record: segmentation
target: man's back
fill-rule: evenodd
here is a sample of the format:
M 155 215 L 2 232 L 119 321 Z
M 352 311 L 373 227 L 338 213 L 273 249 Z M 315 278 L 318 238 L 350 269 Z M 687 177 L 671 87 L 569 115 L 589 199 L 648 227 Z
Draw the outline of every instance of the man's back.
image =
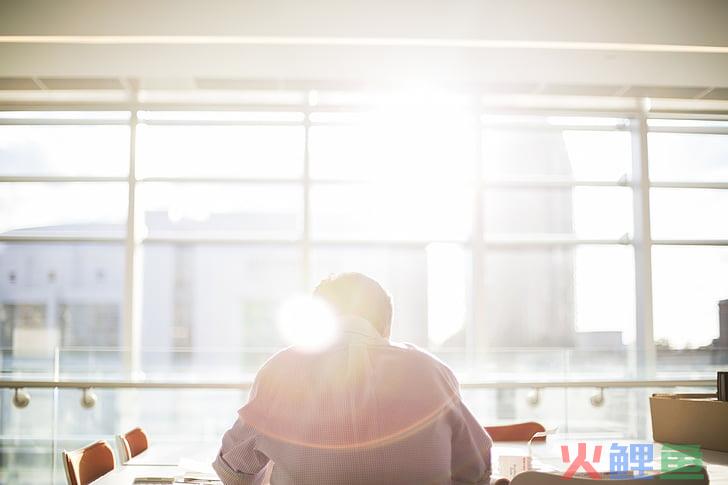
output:
M 223 445 L 215 467 L 226 482 L 244 483 L 257 473 L 268 460 L 275 461 L 271 484 L 333 484 L 416 483 L 421 484 L 478 483 L 488 480 L 490 472 L 490 439 L 460 400 L 457 382 L 449 369 L 430 355 L 409 346 L 393 345 L 383 338 L 363 319 L 347 318 L 341 342 L 321 353 L 307 355 L 290 348 L 274 356 L 259 372 L 249 403 L 239 410 L 239 420 L 223 439 Z

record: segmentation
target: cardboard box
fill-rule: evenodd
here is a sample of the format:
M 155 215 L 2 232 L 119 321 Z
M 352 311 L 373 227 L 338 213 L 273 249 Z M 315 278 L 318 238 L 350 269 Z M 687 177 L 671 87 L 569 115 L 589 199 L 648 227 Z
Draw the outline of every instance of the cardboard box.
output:
M 650 398 L 650 405 L 652 422 L 653 440 L 660 442 L 682 444 L 698 444 L 701 448 L 722 451 L 728 451 L 728 402 L 718 401 L 715 394 L 653 394 Z

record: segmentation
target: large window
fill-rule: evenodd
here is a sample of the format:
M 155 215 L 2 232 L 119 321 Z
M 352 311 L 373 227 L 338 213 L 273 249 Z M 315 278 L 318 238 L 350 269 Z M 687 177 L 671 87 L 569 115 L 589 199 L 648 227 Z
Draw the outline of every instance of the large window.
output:
M 718 327 L 718 301 L 728 300 L 728 216 L 728 122 L 700 119 L 653 119 L 648 121 L 649 159 L 650 164 L 652 236 L 656 245 L 653 250 L 654 318 L 655 337 L 661 345 L 693 348 L 711 344 L 712 339 L 717 339 L 713 346 L 725 348 L 728 341 L 728 329 Z
M 717 302 L 728 297 L 725 277 L 728 199 L 728 129 L 723 122 L 649 118 L 645 134 L 640 132 L 639 114 L 621 116 L 513 114 L 493 115 L 461 102 L 418 107 L 403 104 L 360 110 L 324 109 L 229 111 L 4 112 L 0 126 L 0 287 L 3 346 L 21 353 L 30 348 L 133 346 L 153 352 L 142 364 L 151 372 L 184 364 L 194 367 L 197 357 L 181 357 L 178 350 L 197 352 L 203 367 L 217 349 L 244 349 L 238 364 L 251 373 L 266 355 L 285 344 L 276 331 L 276 313 L 285 300 L 312 287 L 331 272 L 363 271 L 377 278 L 393 296 L 395 308 L 394 336 L 431 349 L 465 373 L 483 366 L 491 350 L 508 347 L 645 349 L 636 337 L 639 328 L 652 328 L 659 345 L 675 348 L 706 346 L 718 337 Z M 654 322 L 636 316 L 636 281 L 652 273 Z M 637 244 L 651 252 L 651 266 L 634 257 Z M 639 182 L 634 169 L 649 168 L 650 180 Z M 635 146 L 641 139 L 647 142 L 647 160 Z M 648 224 L 651 240 L 634 235 Z M 648 197 L 650 213 L 641 213 L 642 197 Z M 132 291 L 124 291 L 124 281 L 133 281 Z

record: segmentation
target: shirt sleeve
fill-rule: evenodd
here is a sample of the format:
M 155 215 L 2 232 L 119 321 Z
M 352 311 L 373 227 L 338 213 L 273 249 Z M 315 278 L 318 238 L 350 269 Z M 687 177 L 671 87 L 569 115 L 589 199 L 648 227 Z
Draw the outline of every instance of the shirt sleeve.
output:
M 491 454 L 492 440 L 483 427 L 472 414 L 460 398 L 459 391 L 456 390 L 456 398 L 451 411 L 451 428 L 452 432 L 451 445 L 451 472 L 453 484 L 457 485 L 466 484 L 489 484 L 491 474 Z M 454 385 L 459 387 L 456 379 L 451 372 L 449 378 Z
M 212 465 L 222 482 L 226 485 L 244 485 L 261 483 L 269 458 L 257 449 L 258 431 L 244 420 L 240 412 L 238 418 L 233 425 L 224 435 L 222 439 L 221 449 Z M 250 391 L 249 406 L 258 392 L 258 378 Z

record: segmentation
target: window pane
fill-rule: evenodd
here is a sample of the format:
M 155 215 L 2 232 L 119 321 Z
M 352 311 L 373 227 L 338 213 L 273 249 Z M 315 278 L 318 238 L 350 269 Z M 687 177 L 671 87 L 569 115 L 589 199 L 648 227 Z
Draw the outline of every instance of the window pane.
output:
M 199 245 L 145 244 L 143 250 L 144 273 L 143 280 L 143 315 L 142 346 L 156 351 L 194 348 L 197 352 L 180 354 L 162 353 L 150 353 L 145 364 L 146 368 L 157 372 L 166 368 L 178 371 L 180 366 L 199 373 L 205 370 L 226 373 L 237 377 L 241 371 L 254 372 L 275 351 L 283 344 L 277 333 L 275 318 L 281 303 L 301 290 L 300 249 L 295 247 Z M 235 351 L 225 368 L 214 367 L 220 351 Z
M 137 150 L 138 176 L 143 177 L 251 177 L 274 178 L 299 177 L 302 171 L 304 148 L 304 132 L 302 126 L 165 126 L 140 124 L 138 129 Z
M 448 116 L 446 122 L 433 120 L 431 113 L 421 120 L 410 117 L 386 117 L 350 126 L 313 126 L 310 131 L 311 176 L 315 178 L 346 180 L 405 180 L 411 182 L 446 179 L 463 181 L 471 178 L 474 172 L 473 162 L 476 158 L 475 130 L 464 116 Z
M 650 177 L 652 181 L 728 181 L 728 136 L 716 134 L 659 133 L 648 133 L 649 151 Z
M 10 231 L 27 234 L 62 234 L 67 235 L 100 234 L 124 237 L 127 211 L 127 189 L 125 183 L 3 183 L 0 188 L 0 233 Z
M 117 304 L 88 303 L 84 302 L 78 303 L 62 303 L 59 308 L 59 319 L 61 334 L 61 342 L 63 347 L 98 347 L 113 348 L 121 346 L 121 340 L 118 331 L 120 327 L 120 312 Z
M 625 343 L 634 341 L 635 330 L 634 285 L 634 253 L 631 246 L 578 246 L 575 252 L 574 280 L 576 341 L 578 346 L 588 347 L 606 344 L 611 341 L 617 344 L 621 341 L 616 333 L 621 332 L 621 340 Z
M 92 347 L 121 345 L 121 303 L 123 291 L 124 252 L 121 244 L 0 243 L 0 325 L 2 329 L 0 347 L 12 349 L 13 355 L 33 358 L 52 357 L 54 346 Z
M 718 301 L 728 299 L 728 248 L 720 247 L 654 246 L 652 251 L 653 261 L 654 325 L 655 340 L 675 348 L 694 347 L 710 344 L 712 339 L 719 337 Z
M 64 125 L 0 125 L 0 175 L 29 175 L 98 176 L 124 176 L 128 173 L 129 157 L 129 127 L 109 125 L 105 126 L 81 125 L 74 126 Z
M 652 236 L 656 239 L 697 239 L 728 238 L 728 191 L 709 189 L 688 189 L 654 188 L 650 190 L 651 198 L 651 210 Z
M 462 368 L 464 364 L 465 333 L 470 315 L 471 262 L 469 254 L 462 246 L 446 244 L 432 244 L 423 249 L 356 247 L 315 247 L 312 252 L 313 279 L 315 284 L 332 274 L 354 271 L 364 273 L 379 282 L 392 298 L 393 309 L 392 340 L 411 342 L 429 348 L 451 364 Z M 447 308 L 449 314 L 443 316 Z
M 229 236 L 251 238 L 298 238 L 302 222 L 302 195 L 300 187 L 293 185 L 256 185 L 183 183 L 140 183 L 138 191 L 138 206 L 148 237 L 180 236 Z
M 472 221 L 473 194 L 471 190 L 445 185 L 435 187 L 360 185 L 321 185 L 313 187 L 311 194 L 312 220 L 312 233 L 314 238 L 325 239 L 417 240 L 464 240 L 468 238 Z
M 631 149 L 629 132 L 621 132 L 566 130 L 521 130 L 488 128 L 484 133 L 484 175 L 487 179 L 512 178 L 521 177 L 526 178 L 541 177 L 583 180 L 603 180 L 616 181 L 631 173 Z
M 631 248 L 597 246 L 593 247 L 556 247 L 548 249 L 535 249 L 491 250 L 486 253 L 485 272 L 486 298 L 486 328 L 483 341 L 476 344 L 511 347 L 570 347 L 576 344 L 588 347 L 609 342 L 617 347 L 632 337 L 633 298 L 630 292 L 633 276 Z M 582 333 L 599 331 L 599 335 Z M 604 302 L 605 295 L 609 295 L 609 302 Z
M 571 236 L 579 238 L 619 238 L 632 231 L 632 198 L 630 189 L 621 187 L 575 187 L 571 188 L 526 189 L 486 189 L 484 202 L 486 234 L 545 234 Z

